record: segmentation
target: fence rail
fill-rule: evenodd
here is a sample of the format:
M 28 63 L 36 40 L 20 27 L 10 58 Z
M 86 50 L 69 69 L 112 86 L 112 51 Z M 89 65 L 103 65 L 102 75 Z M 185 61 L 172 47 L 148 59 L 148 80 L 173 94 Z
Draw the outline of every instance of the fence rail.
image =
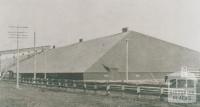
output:
M 135 84 L 119 82 L 91 82 L 79 80 L 75 80 L 57 79 L 35 79 L 35 80 L 32 78 L 21 78 L 19 79 L 20 84 L 26 84 L 41 87 L 39 86 L 44 87 L 51 88 L 51 87 L 56 89 L 58 88 L 67 89 L 71 89 L 75 91 L 77 89 L 83 90 L 83 92 L 92 91 L 94 91 L 95 93 L 99 92 L 97 91 L 105 93 L 105 95 L 109 95 L 115 92 L 120 93 L 121 93 L 120 95 L 124 96 L 124 94 L 134 95 L 138 96 L 139 99 L 141 95 L 159 96 L 160 98 L 160 100 L 166 100 L 166 99 L 168 96 L 168 89 L 167 85 L 159 85 L 141 84 Z M 196 93 L 197 96 L 197 100 L 200 101 L 200 93 Z M 17 81 L 15 79 L 9 80 L 11 79 L 5 79 L 5 78 L 2 80 L 7 80 L 15 82 Z
M 105 91 L 105 93 L 109 95 L 110 93 L 115 92 L 127 93 L 132 94 L 139 95 L 153 95 L 162 97 L 166 97 L 168 93 L 168 90 L 166 86 L 162 85 L 154 85 L 136 84 L 131 84 L 116 82 L 88 82 L 79 80 L 75 80 L 57 79 L 35 79 L 35 80 L 32 78 L 20 78 L 20 81 L 18 81 L 22 84 L 28 84 L 37 86 L 54 87 L 65 88 L 80 89 L 85 91 L 89 90 L 98 91 Z

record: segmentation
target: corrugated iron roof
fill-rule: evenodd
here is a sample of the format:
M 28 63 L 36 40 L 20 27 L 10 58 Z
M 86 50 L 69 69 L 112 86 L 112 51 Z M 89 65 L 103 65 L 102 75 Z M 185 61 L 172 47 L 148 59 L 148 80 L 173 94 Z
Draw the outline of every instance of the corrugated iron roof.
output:
M 37 72 L 40 73 L 45 73 L 43 72 L 52 73 L 66 73 L 64 72 L 72 73 L 76 73 L 83 72 L 87 69 L 107 52 L 111 48 L 127 34 L 128 32 L 126 33 L 122 33 L 110 36 L 100 38 L 83 42 L 74 44 L 68 46 L 52 49 L 42 53 L 36 56 L 37 68 Z M 20 63 L 20 71 L 18 72 L 25 73 L 32 73 L 34 68 L 34 58 L 31 58 L 27 60 Z M 15 71 L 15 67 L 13 67 L 9 69 Z M 46 58 L 45 56 L 46 54 Z
M 161 40 L 136 32 L 132 31 L 127 32 L 118 34 L 104 37 L 78 43 L 63 47 L 52 49 L 46 52 L 42 53 L 36 56 L 37 64 L 37 73 L 69 73 L 92 72 L 107 72 L 103 65 L 104 65 L 110 68 L 114 68 L 119 72 L 126 72 L 126 49 L 124 40 L 129 39 L 129 72 L 158 72 L 156 73 L 163 72 L 174 72 L 180 70 L 181 66 L 195 66 L 200 68 L 200 56 L 199 52 Z M 34 57 L 20 63 L 20 73 L 33 73 L 34 63 Z M 15 67 L 12 67 L 11 70 L 15 71 Z

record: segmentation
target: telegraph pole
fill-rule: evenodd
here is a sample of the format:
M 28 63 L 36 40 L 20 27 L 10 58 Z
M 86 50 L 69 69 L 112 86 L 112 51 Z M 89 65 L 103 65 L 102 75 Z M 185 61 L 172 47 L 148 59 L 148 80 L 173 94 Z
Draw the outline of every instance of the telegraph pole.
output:
M 34 31 L 34 82 L 35 84 L 36 76 L 36 71 L 37 69 L 36 70 L 37 67 L 36 63 L 37 65 L 36 60 L 36 33 Z
M 16 88 L 19 88 L 19 66 L 20 68 L 19 63 L 19 59 L 20 61 L 19 56 L 19 39 L 21 38 L 25 38 L 28 36 L 24 34 L 27 32 L 21 31 L 19 30 L 22 29 L 29 28 L 26 26 L 20 26 L 16 25 L 18 26 L 9 26 L 9 28 L 13 28 L 17 30 L 13 32 L 8 32 L 11 37 L 8 38 L 15 38 L 17 41 L 17 54 L 16 69 Z
M 129 43 L 127 42 L 129 42 L 127 38 L 126 43 L 126 82 L 128 82 L 129 78 L 128 77 L 129 73 L 128 75 L 129 69 L 129 52 L 128 54 L 129 50 Z
M 46 59 L 47 61 L 46 54 L 46 50 L 44 50 L 44 73 L 45 71 L 44 75 L 44 79 L 47 79 L 46 70 L 47 72 L 46 68 L 47 70 L 47 65 L 46 67 L 47 62 Z
M 16 88 L 19 88 L 19 39 L 18 30 L 18 26 L 17 28 L 17 34 L 16 32 L 17 36 L 17 81 Z
M 2 73 L 2 58 L 1 57 L 2 55 L 0 53 L 0 76 L 3 76 L 1 75 Z

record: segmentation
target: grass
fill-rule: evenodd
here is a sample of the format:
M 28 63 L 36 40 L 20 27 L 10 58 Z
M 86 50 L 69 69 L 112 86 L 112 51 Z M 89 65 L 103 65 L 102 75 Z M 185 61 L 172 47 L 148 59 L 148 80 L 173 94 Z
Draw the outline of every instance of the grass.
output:
M 86 92 L 90 94 L 86 94 L 81 91 L 76 90 L 76 93 L 72 90 L 65 91 L 53 90 L 46 89 L 42 88 L 36 88 L 28 86 L 22 85 L 20 85 L 20 89 L 16 89 L 14 83 L 10 82 L 0 81 L 0 107 L 173 107 L 180 107 L 180 104 L 179 106 L 175 105 L 169 105 L 169 104 L 165 102 L 161 102 L 155 97 L 150 97 L 142 96 L 139 100 L 136 96 L 130 95 L 126 95 L 125 97 L 121 97 L 116 94 L 112 94 L 111 96 L 105 96 L 104 93 L 95 94 L 92 92 Z

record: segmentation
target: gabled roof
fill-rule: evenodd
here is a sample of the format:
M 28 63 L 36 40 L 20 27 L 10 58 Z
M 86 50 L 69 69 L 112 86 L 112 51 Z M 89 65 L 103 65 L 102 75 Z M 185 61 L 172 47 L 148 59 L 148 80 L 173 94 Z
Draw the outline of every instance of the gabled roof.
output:
M 111 71 L 116 72 L 126 72 L 126 40 L 128 40 L 128 53 L 129 71 L 127 72 L 148 73 L 159 73 L 164 72 L 166 73 L 179 71 L 183 65 L 184 66 L 200 68 L 200 53 L 184 47 L 177 45 L 158 39 L 137 32 L 131 31 L 125 35 L 123 39 L 114 46 L 102 57 L 85 72 L 107 72 L 107 71 L 103 65 L 106 65 L 109 69 L 114 68 L 116 69 Z
M 42 54 L 37 55 L 36 59 L 37 63 L 37 73 L 70 73 L 93 72 L 107 72 L 104 66 L 108 68 L 113 68 L 119 72 L 126 72 L 126 47 L 125 40 L 129 40 L 129 72 L 172 72 L 179 71 L 182 66 L 191 66 L 200 67 L 200 56 L 199 52 L 198 52 L 161 40 L 136 32 L 132 31 L 121 33 L 92 40 L 82 42 L 63 47 L 53 49 L 46 52 L 40 53 Z M 20 63 L 20 73 L 33 73 L 34 63 L 34 57 Z M 15 67 L 12 67 L 11 70 L 15 71 Z
M 76 43 L 68 46 L 52 49 L 46 52 L 44 52 L 36 56 L 37 68 L 37 72 L 40 73 L 48 72 L 49 73 L 66 73 L 64 72 L 73 73 L 78 73 L 83 72 L 87 69 L 93 64 L 100 58 L 125 36 L 128 32 L 126 33 L 121 33 L 114 35 L 100 38 L 83 42 L 80 43 Z M 20 72 L 23 73 L 32 73 L 34 68 L 34 59 L 33 57 L 29 59 L 20 63 Z M 11 70 L 15 71 L 15 67 L 12 67 Z

